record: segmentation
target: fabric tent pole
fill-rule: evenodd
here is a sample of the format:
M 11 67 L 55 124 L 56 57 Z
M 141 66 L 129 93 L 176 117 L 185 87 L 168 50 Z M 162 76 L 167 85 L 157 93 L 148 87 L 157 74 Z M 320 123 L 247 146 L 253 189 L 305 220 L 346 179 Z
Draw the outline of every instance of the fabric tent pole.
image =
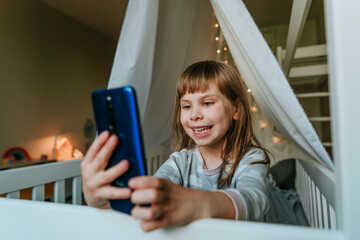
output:
M 245 82 L 252 90 L 253 95 L 260 107 L 274 125 L 282 134 L 295 143 L 313 159 L 318 161 L 326 166 L 331 170 L 334 170 L 334 166 L 330 158 L 305 113 L 292 90 L 274 56 L 245 6 L 242 1 L 234 0 L 211 0 L 216 15 L 235 61 L 239 70 L 243 76 Z

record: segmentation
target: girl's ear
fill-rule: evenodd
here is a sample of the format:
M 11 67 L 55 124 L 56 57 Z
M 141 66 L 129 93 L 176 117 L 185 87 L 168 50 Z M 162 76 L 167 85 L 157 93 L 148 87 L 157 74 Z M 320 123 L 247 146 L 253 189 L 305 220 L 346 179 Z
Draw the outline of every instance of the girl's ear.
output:
M 240 107 L 241 109 L 240 105 L 240 101 L 238 100 L 236 100 L 234 104 L 234 108 L 233 117 L 234 120 L 239 120 L 240 118 Z

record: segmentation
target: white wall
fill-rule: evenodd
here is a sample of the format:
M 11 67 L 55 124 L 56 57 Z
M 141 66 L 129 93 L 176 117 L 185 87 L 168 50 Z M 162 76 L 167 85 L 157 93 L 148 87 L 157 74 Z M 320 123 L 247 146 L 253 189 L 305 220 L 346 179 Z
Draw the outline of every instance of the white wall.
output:
M 35 0 L 1 0 L 0 5 L 0 109 L 1 114 L 0 127 L 0 152 L 1 156 L 8 148 L 17 146 L 25 147 L 33 158 L 38 158 L 42 154 L 50 154 L 55 134 L 66 132 L 72 132 L 68 135 L 75 147 L 85 151 L 85 138 L 83 134 L 83 126 L 87 118 L 93 118 L 91 106 L 90 94 L 96 88 L 106 88 L 116 46 L 115 42 L 70 18 Z

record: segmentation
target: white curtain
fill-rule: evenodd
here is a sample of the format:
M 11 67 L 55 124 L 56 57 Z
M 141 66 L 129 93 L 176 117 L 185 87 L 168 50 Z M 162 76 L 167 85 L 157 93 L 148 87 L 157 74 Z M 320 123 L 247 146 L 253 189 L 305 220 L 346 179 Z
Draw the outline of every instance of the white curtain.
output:
M 213 24 L 211 22 L 215 23 L 215 19 L 210 2 L 207 0 L 166 0 L 160 2 L 159 9 L 156 46 L 150 93 L 143 121 L 143 125 L 145 142 L 146 146 L 154 146 L 165 142 L 169 142 L 171 132 L 172 122 L 173 105 L 175 94 L 175 85 L 180 75 L 189 64 L 202 60 L 214 58 L 214 41 L 211 41 L 211 37 Z
M 147 147 L 155 146 L 169 140 L 171 132 L 173 104 L 176 81 L 185 67 L 194 62 L 209 59 L 215 59 L 215 42 L 213 38 L 213 27 L 216 21 L 209 0 L 168 0 L 164 1 L 130 0 L 121 33 L 110 80 L 109 87 L 116 87 L 129 84 L 135 86 L 138 93 L 139 104 L 141 112 L 145 143 Z M 288 140 L 276 145 L 265 144 L 276 156 L 287 157 L 299 157 L 318 160 L 333 171 L 333 165 L 317 135 L 291 89 L 272 53 L 241 0 L 227 0 L 221 1 L 213 0 L 212 4 L 234 59 L 246 83 L 251 89 L 256 102 L 279 132 L 298 145 L 300 150 Z M 271 127 L 262 132 L 267 136 L 273 136 Z
M 129 85 L 133 86 L 136 90 L 139 104 L 139 111 L 141 116 L 143 117 L 145 112 L 146 103 L 148 98 L 151 81 L 151 76 L 152 72 L 155 47 L 156 33 L 158 13 L 158 0 L 131 0 L 128 4 L 121 32 L 109 81 L 108 88 L 114 88 Z
M 252 91 L 252 93 L 257 103 L 277 129 L 285 136 L 296 144 L 313 158 L 328 167 L 329 169 L 334 170 L 334 166 L 330 158 L 301 106 L 298 101 L 274 56 L 245 6 L 243 2 L 239 0 L 211 0 L 214 10 L 233 57 L 242 76 L 247 85 Z
M 130 0 L 127 9 L 116 53 L 109 84 L 109 88 L 131 85 L 137 90 L 139 108 L 141 113 L 144 139 L 146 147 L 156 146 L 165 142 L 169 142 L 171 131 L 172 122 L 173 102 L 175 94 L 175 85 L 178 78 L 186 66 L 197 61 L 214 58 L 213 49 L 213 43 L 210 39 L 213 23 L 215 24 L 215 17 L 211 6 L 208 0 L 185 0 L 181 1 L 175 0 L 166 1 Z

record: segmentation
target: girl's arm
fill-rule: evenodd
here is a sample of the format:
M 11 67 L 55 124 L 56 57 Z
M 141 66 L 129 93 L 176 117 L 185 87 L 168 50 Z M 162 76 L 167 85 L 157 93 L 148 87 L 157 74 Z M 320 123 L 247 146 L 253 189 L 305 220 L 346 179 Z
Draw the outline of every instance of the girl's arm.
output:
M 269 203 L 268 198 L 266 192 L 266 187 L 267 165 L 256 162 L 264 161 L 265 157 L 265 153 L 260 149 L 252 149 L 244 156 L 239 165 L 233 177 L 234 184 L 234 188 L 225 189 L 224 191 L 230 195 L 234 200 L 237 206 L 243 204 L 244 214 L 244 219 L 249 220 L 262 221 L 269 207 Z
M 111 186 L 110 183 L 126 172 L 129 167 L 129 163 L 125 160 L 106 170 L 105 168 L 112 153 L 116 147 L 118 139 L 115 135 L 110 136 L 109 132 L 104 131 L 93 142 L 88 151 L 84 160 L 82 161 L 81 166 L 83 189 L 85 199 L 88 205 L 99 208 L 109 208 L 108 199 L 128 199 L 131 194 L 130 188 L 120 188 Z
M 265 156 L 262 150 L 254 149 L 248 153 L 239 166 L 234 177 L 235 184 L 234 188 L 230 188 L 214 192 L 181 187 L 173 183 L 182 184 L 181 174 L 175 174 L 178 177 L 172 178 L 168 178 L 173 182 L 163 179 L 144 177 L 134 178 L 129 182 L 129 186 L 135 190 L 132 195 L 131 200 L 136 204 L 141 204 L 152 203 L 151 207 L 147 208 L 139 205 L 133 209 L 132 214 L 135 218 L 142 220 L 141 226 L 146 231 L 150 231 L 161 227 L 181 225 L 202 218 L 218 218 L 244 220 L 261 220 L 268 208 L 269 203 L 265 191 L 266 186 L 265 181 L 267 170 L 267 166 L 262 164 L 251 164 L 264 159 Z M 179 166 L 176 166 L 162 172 L 159 176 L 166 177 L 174 174 Z M 163 164 L 162 168 L 173 165 L 173 163 Z
M 236 214 L 234 205 L 231 199 L 223 192 L 213 192 L 201 190 L 186 188 L 177 185 L 167 180 L 150 177 L 137 177 L 129 180 L 129 185 L 134 191 L 131 197 L 131 201 L 138 205 L 132 209 L 132 215 L 136 218 L 141 220 L 141 226 L 144 231 L 151 231 L 162 227 L 183 225 L 192 221 L 204 218 L 214 218 L 235 219 Z M 141 204 L 147 204 L 151 203 L 151 207 L 145 207 L 139 205 Z

